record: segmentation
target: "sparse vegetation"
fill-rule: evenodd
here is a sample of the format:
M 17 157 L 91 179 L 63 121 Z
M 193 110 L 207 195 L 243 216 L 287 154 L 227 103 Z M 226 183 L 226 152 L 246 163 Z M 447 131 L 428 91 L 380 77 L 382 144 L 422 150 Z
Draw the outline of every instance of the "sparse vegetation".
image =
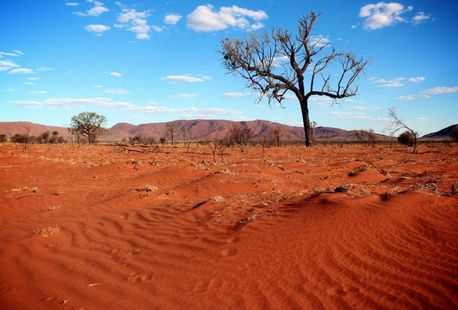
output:
M 357 129 L 356 134 L 358 141 L 359 141 L 368 145 L 372 145 L 373 146 L 376 140 L 376 135 L 373 129 L 368 129 L 370 130 L 358 130 Z
M 166 124 L 166 137 L 170 139 L 172 145 L 173 147 L 174 143 L 175 138 L 178 128 L 176 122 L 170 122 Z
M 405 128 L 406 132 L 402 133 L 398 138 L 398 141 L 402 144 L 408 146 L 413 146 L 413 154 L 417 154 L 417 138 L 418 134 L 413 130 L 409 127 L 406 124 L 402 119 L 400 119 L 396 110 L 394 107 L 393 107 L 388 110 L 389 111 L 389 115 L 393 120 L 391 126 L 392 130 L 391 134 L 393 135 L 397 132 Z
M 252 137 L 252 132 L 244 122 L 240 123 L 237 123 L 232 126 L 229 131 L 228 136 L 230 143 L 236 145 L 240 150 L 242 154 L 245 154 L 246 147 Z

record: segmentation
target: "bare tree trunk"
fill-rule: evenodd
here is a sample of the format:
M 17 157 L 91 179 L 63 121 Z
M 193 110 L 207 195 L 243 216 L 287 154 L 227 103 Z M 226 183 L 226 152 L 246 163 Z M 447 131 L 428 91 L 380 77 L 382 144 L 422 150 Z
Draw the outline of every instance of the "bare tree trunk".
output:
M 300 102 L 300 103 L 303 121 L 304 132 L 305 138 L 305 146 L 308 147 L 312 146 L 312 130 L 309 118 L 308 101 L 307 99 L 304 100 Z

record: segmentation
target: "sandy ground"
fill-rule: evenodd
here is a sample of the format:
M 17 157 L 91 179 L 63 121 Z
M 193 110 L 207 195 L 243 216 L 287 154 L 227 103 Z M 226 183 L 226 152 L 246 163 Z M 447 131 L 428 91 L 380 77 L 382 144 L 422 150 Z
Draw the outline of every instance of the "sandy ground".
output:
M 126 152 L 114 146 L 36 145 L 26 152 L 16 145 L 0 145 L 0 309 L 219 309 L 379 308 L 392 309 L 433 308 L 456 309 L 458 305 L 458 196 L 450 195 L 452 183 L 458 186 L 458 145 L 420 145 L 419 155 L 412 155 L 405 147 L 323 146 L 307 149 L 300 147 L 267 148 L 251 147 L 244 157 L 235 148 L 215 165 L 206 146 L 192 147 L 189 154 L 184 148 L 165 148 L 150 153 Z

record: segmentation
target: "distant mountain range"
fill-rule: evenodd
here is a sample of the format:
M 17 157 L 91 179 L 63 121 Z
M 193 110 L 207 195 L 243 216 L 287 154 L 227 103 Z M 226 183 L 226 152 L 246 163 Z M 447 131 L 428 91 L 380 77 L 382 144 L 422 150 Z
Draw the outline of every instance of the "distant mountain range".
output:
M 440 130 L 436 132 L 430 133 L 423 136 L 422 137 L 422 138 L 427 139 L 445 139 L 449 137 L 450 137 L 452 131 L 458 124 L 455 124 Z
M 303 127 L 291 126 L 264 120 L 258 120 L 242 122 L 238 122 L 225 120 L 180 120 L 175 121 L 177 128 L 185 128 L 194 139 L 206 139 L 221 138 L 225 136 L 233 124 L 238 123 L 244 123 L 252 130 L 254 140 L 260 140 L 271 137 L 274 129 L 280 129 L 281 135 L 281 141 L 291 142 L 304 140 Z M 99 138 L 100 141 L 119 141 L 123 139 L 136 136 L 151 137 L 158 139 L 165 136 L 167 130 L 166 128 L 167 122 L 161 123 L 152 123 L 136 125 L 125 123 L 119 123 L 108 129 L 107 133 Z M 49 126 L 27 122 L 0 122 L 0 134 L 5 134 L 11 136 L 17 133 L 24 134 L 29 130 L 29 136 L 37 136 L 46 131 L 57 131 L 62 136 L 66 138 L 71 137 L 66 128 L 54 126 Z M 314 130 L 314 135 L 317 140 L 328 141 L 358 141 L 356 130 L 345 130 L 337 128 L 327 127 L 316 127 Z M 455 125 L 452 125 L 437 132 L 428 134 L 422 137 L 429 139 L 442 139 L 447 138 Z M 388 136 L 380 134 L 376 134 L 378 140 L 389 140 Z M 177 132 L 177 140 L 183 139 L 179 129 Z

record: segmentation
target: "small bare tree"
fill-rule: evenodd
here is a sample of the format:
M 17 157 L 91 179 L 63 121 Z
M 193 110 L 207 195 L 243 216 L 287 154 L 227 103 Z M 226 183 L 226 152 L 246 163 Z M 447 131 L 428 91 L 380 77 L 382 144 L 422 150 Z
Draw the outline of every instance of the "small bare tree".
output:
M 230 146 L 231 142 L 227 135 L 225 138 L 217 139 L 207 139 L 204 143 L 208 145 L 211 151 L 212 157 L 213 160 L 216 165 L 217 161 L 216 156 L 218 152 L 219 153 L 221 157 L 222 162 L 224 162 L 224 156 L 226 148 Z
M 182 138 L 185 144 L 187 149 L 186 152 L 189 153 L 190 147 L 193 141 L 193 138 L 189 130 L 184 126 L 182 126 L 180 130 L 182 135 Z
M 252 137 L 252 132 L 245 123 L 235 123 L 230 129 L 228 134 L 229 134 L 228 138 L 230 139 L 231 143 L 239 147 L 240 150 L 243 156 L 245 153 L 245 149 L 247 145 Z
M 376 134 L 375 134 L 373 129 L 368 129 L 370 130 L 357 130 L 356 133 L 357 138 L 359 141 L 368 145 L 374 145 L 375 139 L 376 141 Z
M 172 146 L 174 145 L 174 139 L 176 135 L 178 128 L 177 124 L 174 122 L 170 122 L 166 124 L 166 136 L 170 138 Z
M 413 147 L 413 154 L 417 154 L 417 142 L 418 134 L 413 130 L 409 127 L 406 124 L 403 120 L 399 118 L 397 110 L 393 107 L 388 109 L 389 115 L 393 120 L 391 126 L 392 129 L 391 134 L 392 135 L 401 130 L 404 129 L 411 135 L 413 141 L 412 145 L 408 145 Z
M 327 41 L 319 37 L 313 37 L 311 33 L 315 24 L 318 14 L 313 12 L 299 20 L 298 34 L 294 34 L 285 29 L 274 29 L 271 35 L 266 33 L 262 36 L 251 35 L 250 39 L 245 40 L 235 39 L 225 39 L 220 50 L 225 68 L 230 72 L 239 74 L 243 79 L 247 80 L 247 87 L 252 88 L 260 93 L 259 100 L 267 97 L 269 104 L 273 101 L 282 105 L 284 99 L 291 93 L 295 95 L 300 104 L 304 128 L 306 146 L 312 146 L 312 130 L 309 115 L 309 99 L 313 96 L 323 96 L 331 98 L 335 101 L 339 99 L 355 96 L 359 89 L 354 86 L 354 82 L 363 71 L 369 60 L 355 58 L 354 54 L 336 52 Z M 306 73 L 307 69 L 310 73 L 310 80 L 306 86 Z M 337 68 L 341 71 L 336 75 L 332 71 Z
M 280 141 L 282 134 L 281 129 L 278 125 L 271 130 L 271 132 L 272 138 L 274 142 L 275 146 L 279 147 L 280 145 Z

